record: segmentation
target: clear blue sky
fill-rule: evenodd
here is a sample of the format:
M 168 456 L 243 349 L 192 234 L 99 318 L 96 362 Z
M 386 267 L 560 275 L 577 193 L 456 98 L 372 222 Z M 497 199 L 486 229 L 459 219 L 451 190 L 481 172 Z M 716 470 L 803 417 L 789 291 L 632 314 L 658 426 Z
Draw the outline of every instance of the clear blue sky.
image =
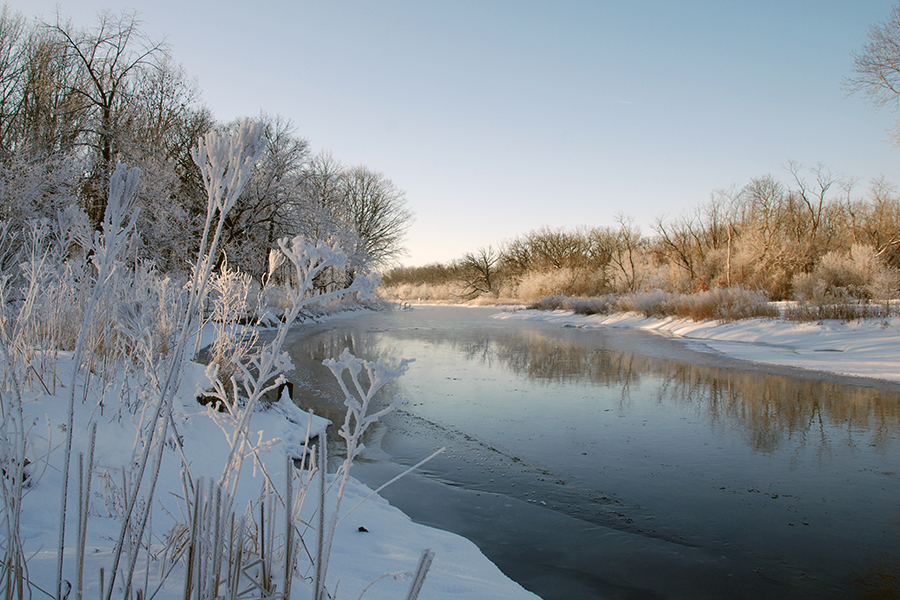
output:
M 851 73 L 852 54 L 863 46 L 869 26 L 886 18 L 895 0 L 650 1 L 391 1 L 289 0 L 196 2 L 189 0 L 11 0 L 9 7 L 53 21 L 56 9 L 79 25 L 94 26 L 100 9 L 137 9 L 151 38 L 167 40 L 177 61 L 198 81 L 204 101 L 221 121 L 268 112 L 290 118 L 315 151 L 328 150 L 345 165 L 364 164 L 389 176 L 404 191 L 417 218 L 409 233 L 407 265 L 450 260 L 479 247 L 498 243 L 542 226 L 613 225 L 616 213 L 630 214 L 647 234 L 656 216 L 678 216 L 707 201 L 713 190 L 745 185 L 752 177 L 769 174 L 786 179 L 789 159 L 810 167 L 823 162 L 837 175 L 859 178 L 860 194 L 873 177 L 900 184 L 899 153 L 887 138 L 896 113 L 876 110 L 858 96 L 848 96 L 840 81 Z

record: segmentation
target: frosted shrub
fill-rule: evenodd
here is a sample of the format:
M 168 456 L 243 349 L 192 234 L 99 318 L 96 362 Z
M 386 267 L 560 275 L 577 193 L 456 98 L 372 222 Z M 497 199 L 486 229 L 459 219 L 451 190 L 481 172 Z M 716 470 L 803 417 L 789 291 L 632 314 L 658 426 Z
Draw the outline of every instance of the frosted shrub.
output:
M 646 317 L 657 317 L 674 316 L 696 320 L 714 319 L 730 321 L 740 319 L 760 317 L 766 318 L 778 316 L 777 310 L 769 304 L 765 291 L 747 289 L 740 287 L 718 288 L 692 294 L 680 294 L 668 293 L 661 290 L 625 295 L 620 300 L 620 309 L 643 313 Z
M 897 287 L 898 278 L 896 270 L 880 263 L 873 247 L 858 244 L 851 247 L 850 253 L 831 251 L 824 255 L 811 273 L 797 274 L 792 280 L 794 295 L 797 304 L 785 313 L 785 317 L 796 320 L 838 319 L 848 321 L 872 316 L 878 312 L 871 309 L 868 304 L 870 300 L 875 299 L 885 302 L 885 314 L 889 314 L 890 299 Z
M 682 295 L 673 301 L 674 311 L 677 316 L 686 317 L 696 320 L 714 319 L 718 320 L 731 321 L 742 319 L 762 317 L 775 317 L 779 315 L 777 309 L 770 305 L 766 293 L 761 290 L 750 290 L 740 287 L 718 288 L 695 294 Z
M 251 277 L 237 269 L 231 269 L 226 261 L 218 271 L 212 275 L 210 282 L 210 303 L 213 307 L 212 314 L 212 319 L 215 323 L 228 324 L 247 321 L 250 311 L 250 301 L 252 285 Z
M 830 319 L 849 321 L 857 320 L 871 315 L 866 301 L 862 302 L 850 294 L 846 288 L 835 287 L 827 288 L 816 279 L 811 285 L 814 295 L 810 299 L 798 293 L 796 303 L 784 309 L 784 318 L 797 321 L 816 321 Z
M 533 301 L 546 296 L 558 294 L 566 294 L 566 288 L 569 287 L 572 277 L 572 269 L 559 269 L 552 271 L 535 272 L 531 271 L 527 272 L 521 279 L 518 286 L 518 298 L 523 301 Z
M 23 229 L 28 222 L 44 219 L 52 220 L 57 213 L 77 204 L 72 191 L 73 185 L 83 168 L 74 154 L 58 153 L 50 157 L 37 159 L 25 147 L 4 156 L 4 160 L 0 168 L 0 219 L 9 222 L 16 231 Z
M 671 300 L 672 295 L 659 289 L 656 289 L 651 291 L 626 294 L 621 297 L 621 305 L 623 310 L 642 313 L 645 317 L 661 317 L 670 314 L 668 306 Z
M 801 273 L 793 277 L 792 282 L 794 300 L 801 302 L 820 302 L 825 299 L 828 286 L 826 282 L 820 279 L 811 273 Z
M 606 279 L 601 270 L 564 268 L 541 272 L 529 271 L 520 280 L 516 294 L 518 299 L 525 302 L 535 301 L 543 297 L 552 295 L 579 296 L 595 295 L 606 289 Z
M 249 356 L 258 337 L 254 329 L 245 330 L 237 325 L 247 322 L 250 310 L 251 278 L 238 270 L 229 268 L 226 261 L 219 271 L 212 276 L 210 283 L 210 293 L 211 317 L 214 327 L 214 339 L 210 352 L 209 361 L 217 370 L 226 391 L 225 397 L 229 399 L 233 396 L 235 386 L 234 379 L 240 376 L 240 362 Z
M 884 309 L 883 316 L 887 317 L 891 315 L 891 301 L 897 297 L 898 289 L 900 286 L 900 270 L 887 266 L 881 266 L 872 277 L 867 287 L 867 289 L 873 300 L 884 303 Z
M 560 295 L 554 296 L 548 296 L 528 305 L 529 308 L 540 310 L 569 310 L 581 315 L 608 314 L 618 309 L 619 305 L 619 297 L 609 294 L 597 297 L 569 297 Z
M 813 274 L 817 279 L 822 281 L 827 289 L 844 288 L 858 297 L 870 280 L 877 267 L 874 249 L 868 246 L 854 245 L 849 253 L 830 251 L 824 255 L 814 269 Z

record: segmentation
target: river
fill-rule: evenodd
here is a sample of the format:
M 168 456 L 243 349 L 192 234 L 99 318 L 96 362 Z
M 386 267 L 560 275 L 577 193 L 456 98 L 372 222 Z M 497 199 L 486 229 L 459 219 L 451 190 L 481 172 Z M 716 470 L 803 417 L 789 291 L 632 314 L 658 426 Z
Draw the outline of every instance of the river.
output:
M 374 488 L 442 446 L 447 450 L 415 474 L 383 490 L 381 495 L 416 521 L 466 536 L 509 576 L 543 598 L 883 598 L 900 576 L 900 394 L 884 386 L 722 361 L 687 351 L 676 341 L 634 330 L 584 330 L 543 323 L 492 319 L 493 308 L 425 307 L 402 311 L 357 314 L 294 329 L 285 347 L 294 361 L 295 402 L 341 424 L 341 392 L 321 361 L 347 348 L 364 359 L 392 356 L 416 359 L 406 375 L 383 390 L 386 398 L 401 395 L 408 403 L 371 429 L 352 475 Z M 333 454 L 339 452 L 338 437 L 333 436 Z

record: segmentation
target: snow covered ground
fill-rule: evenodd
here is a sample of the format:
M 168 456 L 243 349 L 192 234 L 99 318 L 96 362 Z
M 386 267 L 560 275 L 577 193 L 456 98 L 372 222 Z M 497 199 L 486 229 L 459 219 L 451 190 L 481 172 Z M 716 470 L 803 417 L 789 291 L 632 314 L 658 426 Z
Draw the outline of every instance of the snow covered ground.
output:
M 735 359 L 844 375 L 900 382 L 900 317 L 846 323 L 838 321 L 808 322 L 792 322 L 779 319 L 750 319 L 731 322 L 703 321 L 698 322 L 671 317 L 663 319 L 647 318 L 635 313 L 582 316 L 569 311 L 551 311 L 522 310 L 497 314 L 497 318 L 535 320 L 558 323 L 562 326 L 590 328 L 635 328 L 654 332 L 681 341 L 691 350 L 716 354 Z
M 503 575 L 472 543 L 462 537 L 413 523 L 408 517 L 377 496 L 360 503 L 372 490 L 352 479 L 343 499 L 342 513 L 353 512 L 337 529 L 329 566 L 329 590 L 337 590 L 337 598 L 358 598 L 368 584 L 375 582 L 362 598 L 403 598 L 411 582 L 400 574 L 414 570 L 424 549 L 430 549 L 436 554 L 419 598 L 532 598 L 536 597 Z M 102 409 L 95 401 L 77 405 L 76 423 L 98 422 L 91 517 L 88 528 L 85 572 L 85 596 L 99 598 L 100 568 L 108 566 L 119 527 L 115 514 L 121 510 L 122 458 L 131 456 L 138 416 L 109 403 Z M 58 394 L 46 394 L 35 397 L 25 406 L 41 436 L 54 447 L 48 466 L 30 474 L 37 480 L 24 500 L 22 531 L 25 538 L 30 580 L 35 584 L 35 597 L 42 597 L 38 588 L 55 593 L 56 552 L 62 463 L 61 441 L 67 412 L 62 408 L 64 390 L 58 385 Z M 204 407 L 193 401 L 193 395 L 206 378 L 203 366 L 193 365 L 180 389 L 187 413 L 179 430 L 194 478 L 216 479 L 220 474 L 229 447 L 222 431 Z M 262 459 L 275 484 L 284 482 L 285 453 L 297 457 L 305 440 L 309 416 L 285 400 L 253 415 L 251 430 L 272 445 Z M 184 521 L 180 462 L 171 447 L 172 460 L 164 461 L 156 496 L 159 506 L 153 518 L 155 537 L 161 541 L 176 521 Z M 248 459 L 237 502 L 238 506 L 259 497 L 261 478 Z M 156 598 L 182 597 L 183 591 L 177 568 Z M 87 455 L 88 435 L 84 427 L 76 427 L 73 452 Z M 301 514 L 304 521 L 313 522 L 315 489 L 311 489 Z M 292 598 L 312 598 L 312 588 L 301 581 L 294 586 Z M 74 556 L 66 561 L 64 579 L 74 583 L 75 560 Z M 67 538 L 75 536 L 74 502 L 70 502 Z M 150 593 L 155 587 L 159 563 L 149 565 Z M 311 578 L 311 570 L 303 567 L 301 551 L 301 580 Z M 303 545 L 312 547 L 316 536 L 309 531 Z M 64 356 L 60 361 L 61 373 L 72 368 Z M 311 423 L 312 433 L 323 426 L 324 419 Z M 141 588 L 145 568 L 141 568 Z
M 422 599 L 479 598 L 514 599 L 536 597 L 502 574 L 471 542 L 456 535 L 418 525 L 377 496 L 359 504 L 372 490 L 352 479 L 343 501 L 343 511 L 353 510 L 337 529 L 327 582 L 338 598 L 358 598 L 365 589 L 364 599 L 403 597 L 411 584 L 397 573 L 412 571 L 424 549 L 432 549 L 436 555 L 421 592 Z M 748 361 L 900 382 L 900 319 L 875 320 L 857 323 L 793 323 L 763 318 L 729 323 L 702 322 L 674 319 L 648 319 L 630 313 L 608 316 L 580 316 L 569 312 L 500 311 L 495 318 L 548 321 L 562 326 L 592 328 L 639 328 L 685 342 L 690 349 Z M 85 595 L 97 598 L 101 568 L 108 563 L 118 531 L 117 504 L 124 457 L 132 455 L 138 416 L 111 401 L 104 404 L 88 401 L 79 405 L 75 423 L 99 423 L 91 518 L 88 528 L 85 572 Z M 29 562 L 29 580 L 50 593 L 54 590 L 62 459 L 60 444 L 66 418 L 63 398 L 67 391 L 58 386 L 55 393 L 34 393 L 25 407 L 43 441 L 53 449 L 45 466 L 31 474 L 36 482 L 25 497 L 22 527 Z M 192 400 L 205 379 L 204 369 L 196 364 L 184 379 L 180 393 L 186 411 L 180 432 L 194 478 L 215 479 L 221 472 L 228 445 L 212 414 Z M 301 450 L 308 426 L 314 431 L 323 427 L 284 399 L 267 410 L 254 413 L 251 428 L 263 442 L 272 442 L 263 460 L 274 482 L 284 481 L 285 453 L 295 457 Z M 178 519 L 184 521 L 180 461 L 173 446 L 170 459 L 161 472 L 153 529 L 160 542 Z M 261 480 L 249 461 L 238 497 L 244 505 L 258 496 Z M 310 569 L 302 566 L 291 598 L 312 598 Z M 181 597 L 180 577 L 174 577 L 158 591 L 157 599 Z M 88 434 L 85 427 L 75 427 L 74 453 L 87 452 Z M 314 501 L 308 498 L 302 512 L 303 519 L 313 522 Z M 75 560 L 67 559 L 64 578 L 74 582 Z M 68 533 L 76 530 L 74 503 L 70 503 Z M 60 362 L 61 382 L 70 366 L 64 356 Z M 314 534 L 310 532 L 303 545 L 311 548 Z M 152 563 L 144 569 L 152 574 L 161 567 Z
M 329 566 L 328 588 L 339 598 L 359 598 L 368 585 L 363 599 L 405 598 L 411 584 L 410 576 L 425 548 L 436 554 L 419 597 L 423 599 L 474 598 L 523 599 L 536 597 L 502 574 L 471 542 L 457 535 L 418 525 L 394 508 L 361 483 L 352 480 L 344 493 L 341 514 L 351 513 L 336 529 Z M 26 491 L 21 528 L 28 560 L 28 575 L 35 598 L 55 594 L 56 553 L 64 435 L 66 416 L 63 386 L 57 385 L 56 394 L 34 394 L 24 408 L 42 447 L 52 447 L 47 465 L 36 459 L 28 471 L 34 482 Z M 119 528 L 124 470 L 123 461 L 132 454 L 139 414 L 109 399 L 102 405 L 95 401 L 77 403 L 75 423 L 98 422 L 93 488 L 84 567 L 84 596 L 98 598 L 101 568 L 108 568 Z M 221 474 L 229 446 L 212 413 L 194 401 L 196 392 L 207 384 L 204 366 L 194 364 L 183 380 L 179 391 L 186 411 L 178 428 L 194 480 L 216 480 Z M 253 414 L 251 431 L 258 433 L 260 446 L 271 445 L 260 457 L 276 487 L 285 481 L 286 455 L 299 456 L 309 429 L 314 434 L 325 426 L 324 419 L 312 419 L 284 397 L 279 402 Z M 151 522 L 155 540 L 161 544 L 178 522 L 185 523 L 181 466 L 173 444 L 161 470 L 156 496 L 158 507 Z M 306 551 L 314 552 L 315 533 L 306 527 L 292 599 L 312 599 L 312 569 Z M 251 459 L 246 459 L 235 504 L 242 507 L 259 498 L 262 477 Z M 76 503 L 70 488 L 64 580 L 75 583 L 75 559 Z M 138 586 L 152 595 L 158 584 L 158 572 L 165 567 L 162 559 L 138 568 Z M 157 592 L 156 598 L 183 598 L 181 567 L 175 564 L 172 574 Z M 89 435 L 85 426 L 76 426 L 72 454 L 87 456 Z M 312 482 L 300 516 L 305 523 L 314 523 L 316 482 Z M 71 357 L 62 355 L 59 364 L 60 382 L 71 372 Z M 333 504 L 336 485 L 331 488 L 328 502 Z

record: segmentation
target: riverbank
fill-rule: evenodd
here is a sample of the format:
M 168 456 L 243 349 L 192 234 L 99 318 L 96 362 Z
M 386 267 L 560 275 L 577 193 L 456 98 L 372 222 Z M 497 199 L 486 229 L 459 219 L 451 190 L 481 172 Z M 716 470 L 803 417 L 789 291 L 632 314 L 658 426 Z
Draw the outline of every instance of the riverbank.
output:
M 353 478 L 343 493 L 341 514 L 347 516 L 337 528 L 331 551 L 327 583 L 335 598 L 392 598 L 404 597 L 411 586 L 410 578 L 424 550 L 431 549 L 435 556 L 421 592 L 421 599 L 478 598 L 526 600 L 536 597 L 502 574 L 467 538 L 417 524 Z M 77 384 L 72 449 L 74 475 L 79 459 L 94 454 L 89 503 L 83 568 L 78 566 L 76 536 L 80 507 L 77 478 L 69 483 L 62 590 L 75 585 L 81 570 L 85 597 L 101 598 L 101 584 L 109 588 L 109 574 L 125 502 L 123 494 L 129 459 L 138 451 L 136 432 L 146 425 L 141 410 L 139 382 L 122 372 L 110 387 L 97 390 L 94 380 Z M 183 463 L 194 481 L 207 485 L 223 476 L 233 426 L 222 414 L 196 403 L 196 394 L 210 385 L 204 365 L 189 364 L 176 397 L 183 410 L 174 419 L 181 444 L 169 443 L 160 464 L 153 513 L 149 525 L 155 547 L 136 566 L 132 590 L 141 589 L 144 598 L 173 599 L 184 596 L 184 557 L 172 560 L 185 538 L 190 509 L 184 490 Z M 55 595 L 60 506 L 62 494 L 68 387 L 59 382 L 70 380 L 73 367 L 71 353 L 59 353 L 55 382 L 37 382 L 25 398 L 23 420 L 31 429 L 20 530 L 27 563 L 26 587 L 34 597 Z M 252 450 L 247 452 L 235 497 L 238 517 L 250 506 L 257 517 L 265 486 L 274 484 L 274 493 L 284 495 L 287 457 L 302 458 L 307 436 L 314 436 L 328 426 L 324 419 L 309 416 L 284 397 L 251 414 Z M 290 597 L 296 600 L 312 598 L 318 483 L 304 484 L 304 474 L 298 471 L 294 482 L 297 531 L 302 539 Z M 264 522 L 284 521 L 276 503 L 269 505 Z M 127 596 L 120 576 L 111 597 Z M 97 423 L 96 448 L 90 449 L 90 424 Z M 276 546 L 282 543 L 283 525 L 273 528 Z M 326 504 L 333 507 L 337 486 L 331 484 Z M 275 573 L 274 581 L 282 582 L 281 574 Z
M 681 343 L 689 350 L 722 358 L 837 375 L 900 383 L 900 317 L 851 322 L 831 321 L 797 323 L 780 319 L 750 319 L 728 322 L 706 321 L 672 318 L 649 318 L 633 313 L 582 316 L 569 311 L 511 310 L 497 313 L 495 318 L 545 321 L 565 327 L 578 327 L 588 329 L 629 328 L 652 332 Z

